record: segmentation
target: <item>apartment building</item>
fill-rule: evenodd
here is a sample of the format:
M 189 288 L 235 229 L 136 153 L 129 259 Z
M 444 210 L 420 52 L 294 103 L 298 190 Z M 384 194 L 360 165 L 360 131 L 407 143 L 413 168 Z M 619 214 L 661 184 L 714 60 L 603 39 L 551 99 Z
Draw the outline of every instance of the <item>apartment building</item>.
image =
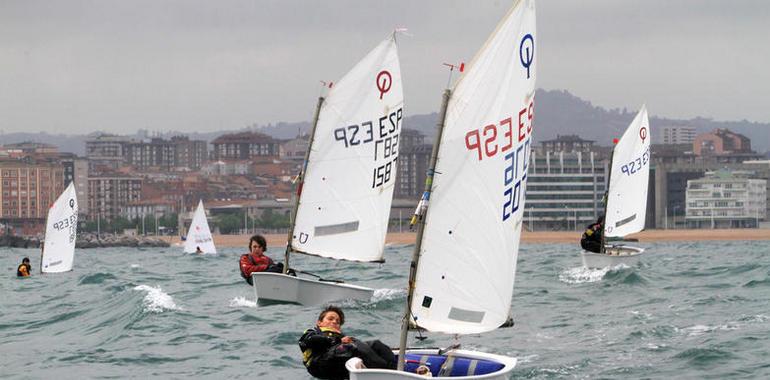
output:
M 48 210 L 50 206 L 64 190 L 64 169 L 60 163 L 50 160 L 37 160 L 28 157 L 20 159 L 12 159 L 8 158 L 0 159 L 0 220 L 5 224 L 18 228 L 20 233 L 28 234 L 41 232 L 44 228 Z
M 753 179 L 754 172 L 743 171 L 717 170 L 717 171 L 707 172 L 703 178 L 687 181 L 686 208 L 686 223 L 688 228 L 757 228 L 760 222 L 766 219 L 766 195 L 767 179 Z
M 88 178 L 88 220 L 102 219 L 111 220 L 121 215 L 122 208 L 129 204 L 141 200 L 141 196 L 143 180 L 142 178 L 116 173 L 105 173 Z

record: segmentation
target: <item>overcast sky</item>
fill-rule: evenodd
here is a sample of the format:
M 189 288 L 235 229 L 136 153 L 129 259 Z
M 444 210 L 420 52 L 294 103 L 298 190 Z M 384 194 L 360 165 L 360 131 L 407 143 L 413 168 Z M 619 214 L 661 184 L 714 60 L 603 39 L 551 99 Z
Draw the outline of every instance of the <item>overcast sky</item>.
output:
M 126 133 L 142 128 L 161 131 L 205 132 L 282 121 L 310 120 L 321 80 L 337 80 L 396 27 L 408 28 L 410 36 L 398 37 L 407 115 L 435 112 L 448 77 L 442 62 L 469 61 L 510 5 L 508 1 L 411 0 L 237 1 L 220 0 L 68 1 L 1 0 L 0 5 L 0 130 L 6 133 L 23 131 L 86 133 L 97 130 Z M 538 0 L 538 88 L 565 89 L 599 106 L 637 108 L 644 102 L 652 115 L 679 118 L 702 116 L 720 120 L 770 121 L 770 0 Z

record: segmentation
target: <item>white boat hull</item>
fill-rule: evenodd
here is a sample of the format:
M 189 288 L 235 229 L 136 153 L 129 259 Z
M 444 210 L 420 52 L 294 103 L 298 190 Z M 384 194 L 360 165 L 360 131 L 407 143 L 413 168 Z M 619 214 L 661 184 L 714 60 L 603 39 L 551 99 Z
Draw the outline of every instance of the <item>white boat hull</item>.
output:
M 644 248 L 620 245 L 607 245 L 605 249 L 606 253 L 596 253 L 583 250 L 581 254 L 583 266 L 589 268 L 599 268 L 612 267 L 620 265 L 634 266 L 638 263 L 641 255 L 644 251 Z
M 370 288 L 349 284 L 298 277 L 278 273 L 262 272 L 252 273 L 256 301 L 267 300 L 273 301 L 295 303 L 307 306 L 318 306 L 327 304 L 334 301 L 349 300 L 371 300 L 374 290 Z
M 447 354 L 451 357 L 469 359 L 475 362 L 467 368 L 474 368 L 469 371 L 472 371 L 481 367 L 476 367 L 477 361 L 495 362 L 500 368 L 491 373 L 481 374 L 452 373 L 452 376 L 437 376 L 443 368 L 435 368 L 429 365 L 434 379 L 492 379 L 507 380 L 511 378 L 511 374 L 517 363 L 517 359 L 515 358 L 492 354 L 475 351 L 459 350 L 454 350 Z M 345 363 L 350 375 L 350 380 L 380 380 L 403 379 L 425 379 L 425 376 L 410 372 L 381 369 L 373 369 L 363 368 L 363 362 L 358 358 L 352 358 Z M 412 350 L 407 350 L 407 354 L 418 355 L 426 355 L 437 356 L 437 349 L 414 349 Z

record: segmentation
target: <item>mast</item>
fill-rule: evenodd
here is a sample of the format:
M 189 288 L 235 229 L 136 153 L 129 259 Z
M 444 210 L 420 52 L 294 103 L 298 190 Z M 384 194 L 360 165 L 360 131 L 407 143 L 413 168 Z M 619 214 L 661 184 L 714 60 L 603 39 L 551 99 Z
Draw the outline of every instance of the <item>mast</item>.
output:
M 283 273 L 287 275 L 289 268 L 289 257 L 292 250 L 292 241 L 296 218 L 299 206 L 300 197 L 308 163 L 310 153 L 312 148 L 321 108 L 325 99 L 323 96 L 319 96 L 317 106 L 314 114 L 312 127 L 310 133 L 308 145 L 302 167 L 299 174 L 297 182 L 297 191 L 295 195 L 295 203 L 292 211 L 285 254 Z
M 609 200 L 610 193 L 609 191 L 612 171 L 614 151 L 614 147 L 610 155 L 609 168 L 608 166 L 607 184 L 605 189 L 604 204 L 604 209 L 603 214 L 604 220 L 603 225 L 601 230 L 600 249 L 600 253 L 606 253 L 605 244 L 605 234 L 607 219 L 607 208 Z
M 411 306 L 416 280 L 416 273 L 419 261 L 423 235 L 427 214 L 427 207 L 422 220 L 418 226 L 415 246 L 410 267 L 408 285 L 408 292 L 405 311 L 402 322 L 400 338 L 397 371 L 403 371 L 405 362 L 405 357 L 406 345 L 408 334 L 409 320 L 412 313 Z M 451 93 L 451 89 L 445 89 L 442 99 L 442 103 L 439 115 L 438 127 L 436 141 L 432 149 L 430 163 L 426 178 L 423 199 L 429 201 L 437 159 L 445 122 L 448 103 Z

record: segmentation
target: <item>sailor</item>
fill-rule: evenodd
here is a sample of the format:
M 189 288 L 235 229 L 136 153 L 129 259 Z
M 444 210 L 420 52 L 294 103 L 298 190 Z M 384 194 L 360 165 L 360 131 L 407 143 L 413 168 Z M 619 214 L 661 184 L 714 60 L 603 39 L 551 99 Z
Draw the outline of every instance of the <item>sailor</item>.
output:
M 31 268 L 30 261 L 28 257 L 24 257 L 21 264 L 18 266 L 17 271 L 17 277 L 27 277 L 31 276 Z
M 253 281 L 251 275 L 254 272 L 264 272 L 283 273 L 283 263 L 274 263 L 272 259 L 264 254 L 266 247 L 266 239 L 261 235 L 254 235 L 250 238 L 249 245 L 250 253 L 241 255 L 239 263 L 241 276 L 244 278 L 249 285 L 253 285 Z M 294 274 L 291 270 L 289 274 Z
M 202 254 L 204 253 L 199 246 L 196 246 L 196 252 L 194 252 L 198 254 Z
M 360 357 L 367 368 L 396 369 L 397 360 L 390 347 L 378 340 L 364 342 L 342 333 L 341 328 L 345 320 L 344 312 L 338 307 L 334 306 L 327 306 L 319 315 L 315 327 L 305 331 L 298 343 L 303 355 L 303 363 L 312 376 L 323 379 L 347 379 L 349 375 L 344 362 L 353 357 Z
M 580 244 L 583 249 L 590 252 L 601 253 L 601 238 L 604 226 L 604 216 L 600 216 L 596 222 L 586 227 L 586 229 L 581 238 Z

